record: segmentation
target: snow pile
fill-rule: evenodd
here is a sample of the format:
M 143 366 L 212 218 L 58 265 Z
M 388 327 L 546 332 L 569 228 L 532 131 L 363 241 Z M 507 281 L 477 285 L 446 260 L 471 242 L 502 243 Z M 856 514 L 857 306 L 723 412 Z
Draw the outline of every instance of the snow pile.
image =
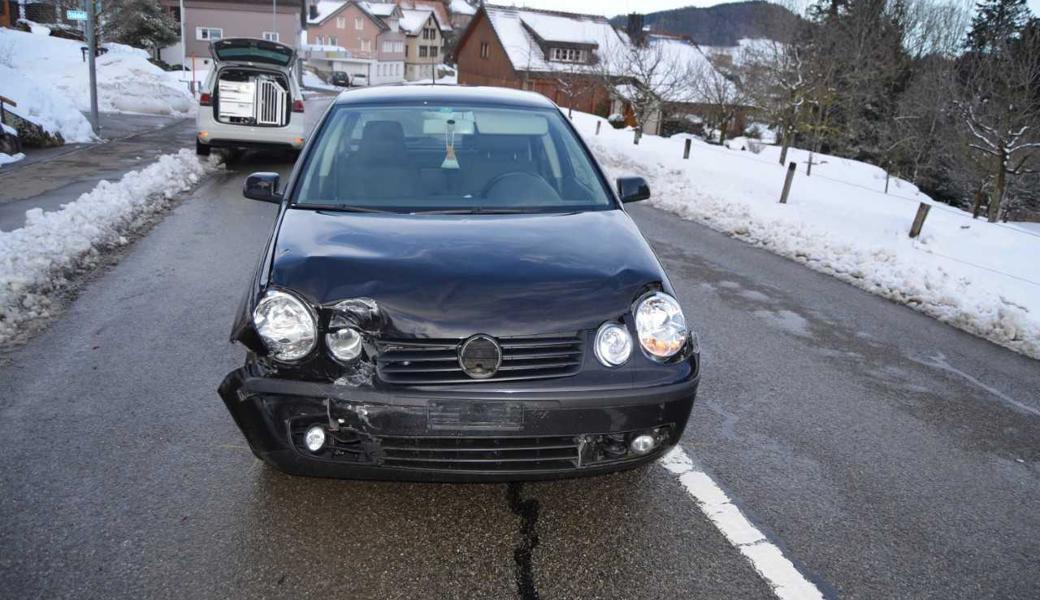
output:
M 94 189 L 56 211 L 46 213 L 37 208 L 26 211 L 26 226 L 10 232 L 0 232 L 0 347 L 15 340 L 21 325 L 33 320 L 49 316 L 59 303 L 61 293 L 68 286 L 68 276 L 96 265 L 103 250 L 129 243 L 127 236 L 146 223 L 149 217 L 165 209 L 174 195 L 193 186 L 211 167 L 200 162 L 194 153 L 185 149 L 176 154 L 163 155 L 158 161 L 139 171 L 131 171 L 116 182 L 101 181 Z
M 66 96 L 47 83 L 30 77 L 25 73 L 7 66 L 0 64 L 0 94 L 8 97 L 17 102 L 17 107 L 12 109 L 16 114 L 37 124 L 50 134 L 59 133 L 67 143 L 88 142 L 95 139 L 89 121 Z
M 20 152 L 13 155 L 9 155 L 5 153 L 0 152 L 0 166 L 16 162 L 21 160 L 26 156 Z
M 194 102 L 186 86 L 173 80 L 160 68 L 148 62 L 148 55 L 146 51 L 119 44 L 104 44 L 109 51 L 96 59 L 99 110 L 106 112 L 142 113 L 167 115 L 187 113 L 193 110 Z M 87 66 L 82 57 L 82 42 L 5 29 L 0 29 L 0 47 L 5 47 L 9 55 L 5 62 L 39 87 L 48 90 L 57 90 L 80 111 L 89 110 L 89 78 Z M 7 78 L 0 78 L 0 93 L 7 89 Z
M 1040 357 L 1040 236 L 1023 229 L 971 219 L 971 214 L 933 201 L 908 182 L 892 179 L 885 195 L 885 171 L 868 164 L 826 155 L 814 155 L 811 177 L 804 175 L 810 153 L 792 148 L 787 157 L 799 165 L 786 206 L 778 203 L 787 168 L 778 164 L 779 148 L 765 145 L 758 154 L 746 149 L 750 141 L 738 138 L 728 149 L 693 139 L 690 160 L 682 160 L 684 135 L 669 139 L 646 135 L 634 146 L 632 129 L 615 130 L 603 121 L 598 137 L 595 132 L 597 117 L 574 112 L 574 123 L 604 166 L 615 175 L 638 174 L 647 178 L 653 192 L 652 204 L 790 258 L 876 294 L 910 306 L 940 320 L 1030 356 Z M 919 240 L 909 239 L 908 232 L 920 201 L 932 205 Z

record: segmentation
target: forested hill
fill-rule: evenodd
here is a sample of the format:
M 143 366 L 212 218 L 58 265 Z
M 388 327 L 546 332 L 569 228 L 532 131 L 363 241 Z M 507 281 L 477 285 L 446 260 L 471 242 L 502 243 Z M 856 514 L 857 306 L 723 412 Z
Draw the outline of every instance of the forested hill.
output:
M 741 38 L 765 38 L 776 39 L 799 18 L 782 6 L 762 1 L 750 1 L 718 5 L 706 8 L 689 7 L 645 14 L 644 23 L 656 30 L 689 36 L 697 44 L 716 46 L 733 46 Z M 624 28 L 627 18 L 624 14 L 611 19 L 612 24 Z

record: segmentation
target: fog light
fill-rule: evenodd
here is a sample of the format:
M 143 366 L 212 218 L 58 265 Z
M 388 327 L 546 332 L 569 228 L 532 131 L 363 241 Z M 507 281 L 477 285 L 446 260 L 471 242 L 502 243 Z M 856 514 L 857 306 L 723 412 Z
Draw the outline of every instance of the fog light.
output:
M 644 455 L 652 451 L 657 445 L 657 440 L 654 436 L 647 434 L 642 434 L 633 438 L 630 443 L 629 447 L 632 453 L 638 455 Z
M 314 426 L 306 431 L 304 442 L 308 450 L 312 452 L 318 452 L 324 446 L 326 439 L 326 435 L 324 429 L 320 426 Z

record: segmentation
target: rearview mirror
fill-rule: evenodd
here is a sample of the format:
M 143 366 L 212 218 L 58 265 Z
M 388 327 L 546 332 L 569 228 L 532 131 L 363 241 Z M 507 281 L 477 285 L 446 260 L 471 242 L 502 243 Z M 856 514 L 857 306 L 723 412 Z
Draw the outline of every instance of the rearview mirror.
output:
M 635 202 L 647 199 L 651 197 L 649 186 L 643 177 L 621 177 L 616 180 L 618 195 L 620 199 L 623 203 Z
M 279 174 L 271 172 L 260 172 L 249 175 L 246 179 L 243 188 L 243 195 L 247 198 L 267 202 L 280 203 L 282 199 L 282 195 L 277 191 L 279 186 L 280 178 Z

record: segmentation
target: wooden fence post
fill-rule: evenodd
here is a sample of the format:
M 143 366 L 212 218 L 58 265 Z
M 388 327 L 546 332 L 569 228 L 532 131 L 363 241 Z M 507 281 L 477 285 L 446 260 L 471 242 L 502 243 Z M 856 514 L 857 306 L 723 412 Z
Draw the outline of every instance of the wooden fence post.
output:
M 601 124 L 602 123 L 601 121 L 597 120 L 596 124 L 595 135 L 599 136 Z
M 633 143 L 638 146 L 641 136 L 641 129 L 635 129 L 634 132 L 634 139 Z
M 690 154 L 692 142 L 690 138 L 685 139 L 683 158 L 688 159 Z
M 890 174 L 886 169 L 886 173 L 885 186 L 884 193 L 887 194 L 889 189 Z
M 792 183 L 796 168 L 796 163 L 792 160 L 789 164 L 780 200 L 780 203 L 785 204 L 787 203 L 788 198 Z
M 918 208 L 909 233 L 909 238 L 917 238 L 920 234 L 924 223 L 930 209 L 930 205 L 923 202 L 921 202 Z

